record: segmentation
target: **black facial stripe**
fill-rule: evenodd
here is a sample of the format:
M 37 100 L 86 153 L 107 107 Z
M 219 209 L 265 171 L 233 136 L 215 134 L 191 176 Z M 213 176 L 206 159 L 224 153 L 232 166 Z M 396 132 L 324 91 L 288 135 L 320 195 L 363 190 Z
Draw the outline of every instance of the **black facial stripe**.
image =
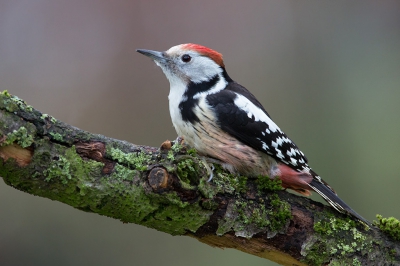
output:
M 194 112 L 194 108 L 198 103 L 198 99 L 192 99 L 194 98 L 192 97 L 198 93 L 204 92 L 215 86 L 220 79 L 219 75 L 215 75 L 215 76 L 210 79 L 210 80 L 199 83 L 190 82 L 186 91 L 183 96 L 187 99 L 179 104 L 179 108 L 181 113 L 182 118 L 185 122 L 189 122 L 193 124 L 200 121 L 199 119 Z
M 217 84 L 217 83 L 220 79 L 219 75 L 214 75 L 210 80 L 199 83 L 190 82 L 188 86 L 188 88 L 184 95 L 185 96 L 189 98 L 192 98 L 195 94 L 207 91 L 208 90 Z

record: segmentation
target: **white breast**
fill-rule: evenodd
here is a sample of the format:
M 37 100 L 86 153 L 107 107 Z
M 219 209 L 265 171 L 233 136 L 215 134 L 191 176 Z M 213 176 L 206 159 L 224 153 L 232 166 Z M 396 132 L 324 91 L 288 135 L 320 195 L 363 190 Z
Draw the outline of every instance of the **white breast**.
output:
M 196 148 L 199 152 L 204 153 L 204 146 L 203 142 L 208 133 L 209 133 L 206 125 L 210 124 L 215 118 L 213 114 L 205 100 L 205 95 L 198 95 L 197 99 L 199 103 L 194 107 L 194 111 L 197 115 L 200 121 L 194 125 L 190 122 L 186 122 L 182 119 L 181 110 L 179 109 L 179 105 L 182 100 L 183 93 L 178 91 L 181 90 L 175 86 L 173 90 L 172 87 L 169 96 L 169 106 L 172 122 L 178 135 L 179 136 L 184 138 L 186 143 L 190 146 Z
M 198 96 L 198 104 L 194 109 L 200 121 L 194 124 L 179 119 L 180 115 L 179 104 L 170 107 L 172 117 L 176 119 L 173 123 L 178 135 L 185 139 L 185 143 L 194 148 L 201 154 L 215 158 L 224 162 L 223 166 L 231 172 L 239 172 L 248 175 L 254 175 L 261 174 L 270 175 L 270 170 L 276 165 L 276 161 L 269 156 L 261 152 L 255 150 L 223 131 L 215 123 L 216 119 L 212 110 L 205 100 L 206 95 Z

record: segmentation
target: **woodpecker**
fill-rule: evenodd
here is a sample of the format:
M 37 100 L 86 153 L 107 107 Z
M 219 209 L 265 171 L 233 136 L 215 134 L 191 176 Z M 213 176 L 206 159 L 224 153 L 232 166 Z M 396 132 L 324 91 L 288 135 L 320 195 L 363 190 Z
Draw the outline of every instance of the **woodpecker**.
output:
M 311 195 L 310 190 L 314 190 L 339 212 L 350 214 L 365 224 L 370 225 L 368 221 L 359 215 L 337 196 L 336 192 L 309 167 L 307 158 L 297 146 L 273 121 L 270 116 L 255 96 L 244 87 L 232 80 L 227 73 L 221 54 L 214 50 L 197 44 L 188 43 L 175 46 L 166 51 L 161 52 L 152 50 L 138 49 L 137 52 L 149 57 L 160 67 L 170 82 L 169 107 L 171 119 L 178 136 L 182 137 L 189 146 L 193 147 L 201 154 L 221 161 L 224 168 L 231 172 L 249 176 L 265 175 L 271 178 L 280 178 L 282 182 L 282 187 L 291 189 L 305 196 Z

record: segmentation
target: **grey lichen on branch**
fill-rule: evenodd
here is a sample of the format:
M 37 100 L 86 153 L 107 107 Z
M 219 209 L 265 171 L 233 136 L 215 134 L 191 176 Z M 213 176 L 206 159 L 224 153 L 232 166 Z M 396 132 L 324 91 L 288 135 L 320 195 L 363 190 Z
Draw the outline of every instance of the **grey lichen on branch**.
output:
M 249 178 L 228 173 L 216 164 L 212 182 L 206 182 L 211 172 L 207 162 L 193 150 L 178 143 L 165 142 L 160 149 L 146 146 L 141 146 L 83 131 L 37 111 L 15 96 L 2 91 L 0 98 L 0 174 L 6 184 L 28 193 L 59 201 L 81 210 L 101 214 L 129 223 L 136 223 L 174 235 L 188 235 L 210 245 L 225 248 L 234 248 L 287 265 L 319 265 L 329 263 L 360 265 L 371 265 L 370 260 L 394 263 L 399 261 L 399 244 L 375 229 L 367 230 L 360 224 L 322 204 L 282 191 L 278 181 L 272 181 L 267 177 Z

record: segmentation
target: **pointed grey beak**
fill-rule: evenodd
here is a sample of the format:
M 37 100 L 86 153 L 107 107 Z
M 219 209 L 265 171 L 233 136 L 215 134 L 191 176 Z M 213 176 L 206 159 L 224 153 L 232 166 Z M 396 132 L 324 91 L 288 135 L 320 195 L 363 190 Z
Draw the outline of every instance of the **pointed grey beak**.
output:
M 156 51 L 143 49 L 137 49 L 136 51 L 144 55 L 149 57 L 154 60 L 158 62 L 164 62 L 168 60 L 164 55 L 163 52 Z

